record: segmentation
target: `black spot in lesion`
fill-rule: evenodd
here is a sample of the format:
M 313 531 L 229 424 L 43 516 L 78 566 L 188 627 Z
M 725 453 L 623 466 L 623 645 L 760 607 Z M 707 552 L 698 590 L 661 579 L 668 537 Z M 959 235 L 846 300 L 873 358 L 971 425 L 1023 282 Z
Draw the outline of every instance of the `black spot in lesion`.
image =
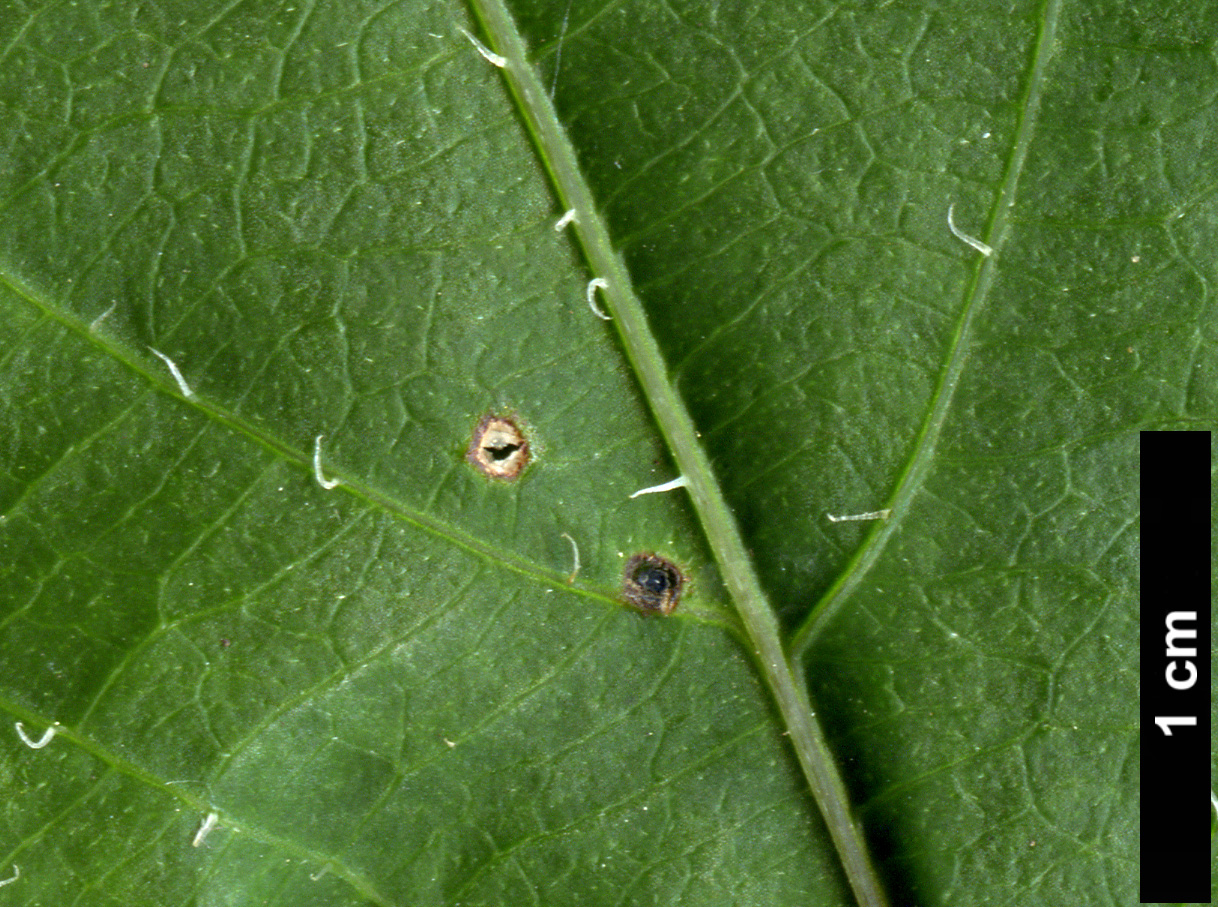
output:
M 521 444 L 504 443 L 497 446 L 486 446 L 481 449 L 487 453 L 491 460 L 498 462 L 506 459 L 513 454 L 522 449 L 523 445 Z
M 675 578 L 671 572 L 659 567 L 648 565 L 635 573 L 634 581 L 647 592 L 657 595 L 665 595 L 675 584 Z
M 623 594 L 627 602 L 645 612 L 668 615 L 677 607 L 686 582 L 686 577 L 676 565 L 662 557 L 652 554 L 637 554 L 630 558 L 626 565 L 623 580 Z

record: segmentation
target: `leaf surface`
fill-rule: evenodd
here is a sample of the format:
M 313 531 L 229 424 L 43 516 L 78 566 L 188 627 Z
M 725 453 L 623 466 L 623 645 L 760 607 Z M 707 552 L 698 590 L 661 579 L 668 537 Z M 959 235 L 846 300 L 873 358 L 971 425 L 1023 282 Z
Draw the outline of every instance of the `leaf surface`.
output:
M 56 721 L 60 733 L 38 751 L 5 734 L 2 865 L 20 865 L 14 904 L 851 904 L 840 866 L 686 493 L 628 496 L 677 473 L 615 326 L 588 311 L 589 267 L 550 182 L 549 162 L 502 76 L 460 32 L 486 37 L 467 7 L 451 3 L 41 4 L 0 3 L 0 710 L 35 738 Z M 990 6 L 520 2 L 511 6 L 566 131 L 802 670 L 895 904 L 1130 904 L 1137 885 L 1136 431 L 1215 427 L 1215 44 L 1196 5 L 1028 4 Z M 640 551 L 680 564 L 690 586 L 673 617 L 645 618 L 619 601 L 623 565 Z M 491 482 L 465 460 L 472 432 L 487 413 L 515 419 L 534 457 L 517 482 Z M 949 205 L 957 227 L 995 249 L 987 259 L 948 231 Z M 831 522 L 827 517 L 887 509 L 887 520 Z

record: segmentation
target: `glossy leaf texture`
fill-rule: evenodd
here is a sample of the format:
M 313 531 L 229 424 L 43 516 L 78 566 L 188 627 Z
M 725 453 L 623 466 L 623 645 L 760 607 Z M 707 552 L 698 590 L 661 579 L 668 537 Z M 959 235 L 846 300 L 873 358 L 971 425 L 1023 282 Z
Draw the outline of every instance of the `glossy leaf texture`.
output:
M 36 738 L 54 722 L 60 732 L 41 750 L 1 732 L 0 878 L 21 867 L 8 894 L 25 904 L 850 904 L 841 871 L 684 492 L 628 497 L 676 474 L 612 324 L 593 316 L 584 293 L 591 274 L 561 215 L 545 161 L 500 74 L 461 33 L 482 34 L 471 9 L 455 2 L 0 3 L 0 713 Z M 865 4 L 551 3 L 511 6 L 575 147 L 816 699 L 895 904 L 1128 904 L 1137 883 L 1136 431 L 1215 428 L 1216 66 L 1212 15 L 1191 4 Z M 673 616 L 645 617 L 621 603 L 621 570 L 639 552 L 669 558 L 690 578 Z M 466 460 L 472 434 L 488 414 L 519 425 L 533 457 L 516 481 L 492 481 Z M 988 259 L 948 231 L 949 205 L 958 228 L 994 247 Z M 832 522 L 825 516 L 887 510 L 883 522 Z

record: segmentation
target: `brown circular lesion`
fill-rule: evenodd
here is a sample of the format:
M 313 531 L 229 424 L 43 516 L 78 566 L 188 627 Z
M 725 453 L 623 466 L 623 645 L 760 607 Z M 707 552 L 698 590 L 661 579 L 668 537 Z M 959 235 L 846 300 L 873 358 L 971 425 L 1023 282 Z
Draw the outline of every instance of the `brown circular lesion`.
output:
M 479 423 L 473 434 L 466 455 L 466 460 L 489 478 L 502 481 L 513 481 L 519 476 L 531 459 L 529 442 L 513 419 L 488 413 Z
M 645 612 L 663 615 L 671 614 L 678 604 L 687 581 L 686 577 L 674 563 L 655 554 L 641 553 L 631 557 L 626 564 L 623 577 L 623 596 L 629 604 Z

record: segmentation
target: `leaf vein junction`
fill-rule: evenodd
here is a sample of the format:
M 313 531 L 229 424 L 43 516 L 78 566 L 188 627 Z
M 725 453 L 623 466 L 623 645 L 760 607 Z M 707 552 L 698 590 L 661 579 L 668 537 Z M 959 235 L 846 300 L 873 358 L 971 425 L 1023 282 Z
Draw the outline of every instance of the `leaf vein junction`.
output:
M 969 343 L 973 327 L 997 276 L 999 254 L 982 259 L 967 290 L 936 386 L 921 426 L 912 444 L 906 463 L 884 508 L 892 510 L 891 518 L 875 525 L 841 574 L 808 615 L 793 637 L 790 648 L 795 657 L 806 651 L 819 625 L 849 598 L 879 558 L 929 473 L 939 436 L 946 421 L 969 356 Z M 1019 182 L 1035 130 L 1047 67 L 1054 56 L 1056 28 L 1062 0 L 1047 0 L 1030 61 L 1015 139 L 1009 155 L 1002 186 L 993 203 L 985 242 L 999 253 L 1007 235 L 1010 212 L 1016 201 Z

